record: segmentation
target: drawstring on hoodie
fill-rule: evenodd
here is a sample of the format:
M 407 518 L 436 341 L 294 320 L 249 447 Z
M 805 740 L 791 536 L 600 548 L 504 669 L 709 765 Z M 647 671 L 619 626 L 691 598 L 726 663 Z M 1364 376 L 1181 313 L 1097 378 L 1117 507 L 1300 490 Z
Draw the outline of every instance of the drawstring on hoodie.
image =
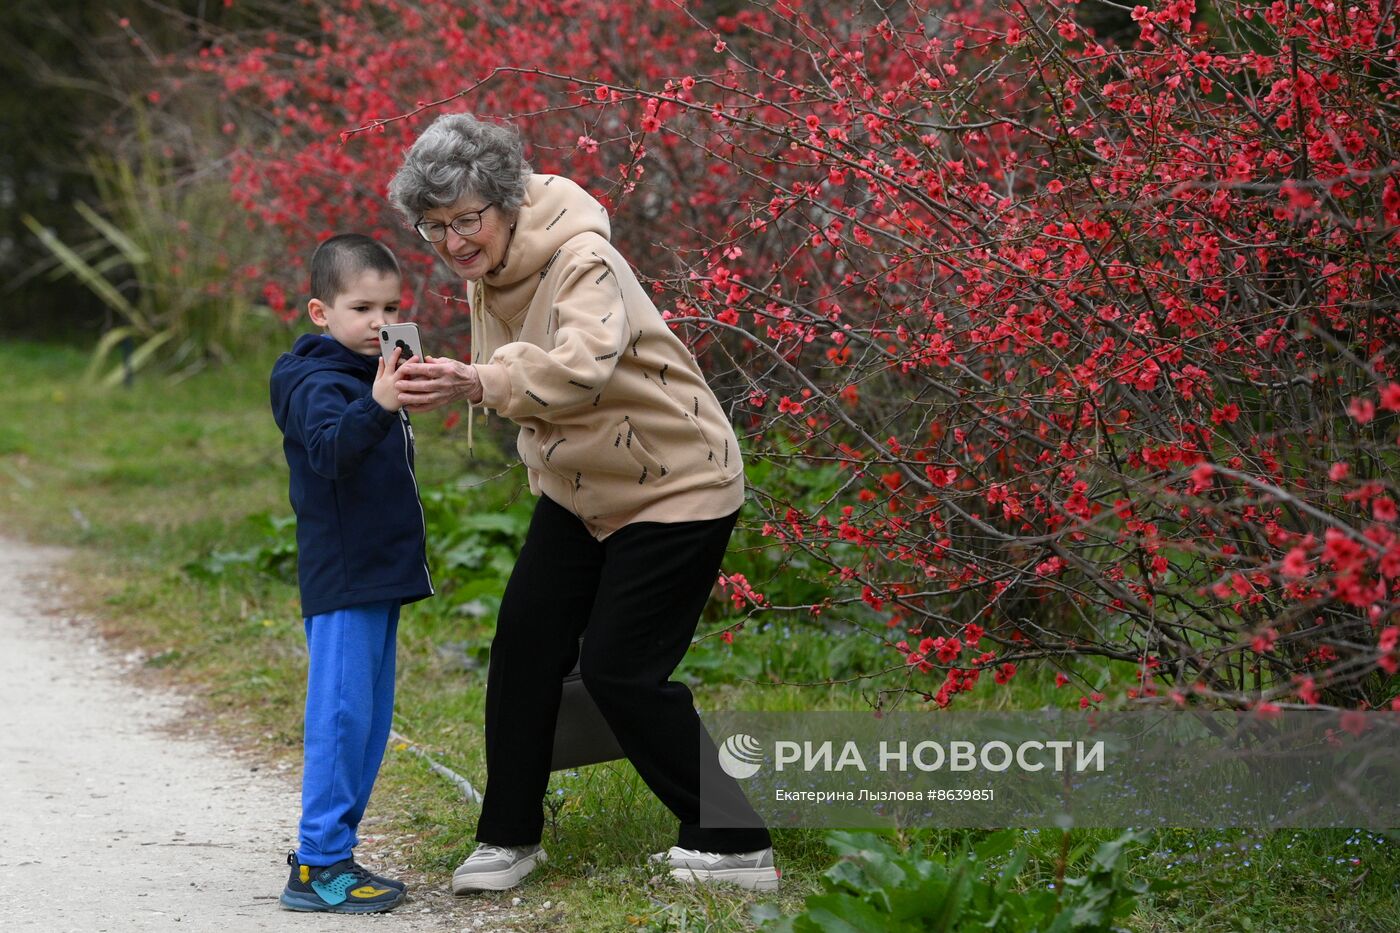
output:
M 470 315 L 472 339 L 470 358 L 471 365 L 476 366 L 478 357 L 478 347 L 484 336 L 484 284 L 482 280 L 476 280 L 470 303 Z M 469 456 L 474 459 L 474 418 L 475 406 L 468 397 L 468 417 L 467 440 Z M 516 223 L 512 222 L 509 228 L 509 235 L 506 246 L 506 256 L 492 272 L 496 272 L 505 266 L 516 227 Z
M 470 362 L 475 367 L 477 360 L 478 347 L 484 324 L 482 317 L 482 307 L 484 303 L 484 292 L 482 283 L 479 279 L 475 284 L 470 303 L 470 316 L 472 339 L 470 355 Z M 473 435 L 475 406 L 468 397 L 468 417 L 467 440 L 469 456 L 474 460 L 474 442 Z

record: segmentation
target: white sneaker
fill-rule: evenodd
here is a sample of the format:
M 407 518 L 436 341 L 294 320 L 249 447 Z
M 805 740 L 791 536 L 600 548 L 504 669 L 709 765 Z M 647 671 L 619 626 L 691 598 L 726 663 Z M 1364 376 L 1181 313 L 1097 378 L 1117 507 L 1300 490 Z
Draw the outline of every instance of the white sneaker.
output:
M 540 845 L 509 847 L 481 844 L 454 872 L 452 880 L 453 894 L 461 894 L 472 891 L 502 891 L 515 887 L 538 865 L 547 861 L 547 855 Z
M 652 854 L 649 858 L 650 862 L 669 865 L 671 877 L 682 882 L 719 882 L 735 884 L 750 890 L 771 891 L 778 889 L 780 874 L 774 866 L 772 847 L 746 853 L 720 853 L 702 852 L 675 846 L 666 852 Z

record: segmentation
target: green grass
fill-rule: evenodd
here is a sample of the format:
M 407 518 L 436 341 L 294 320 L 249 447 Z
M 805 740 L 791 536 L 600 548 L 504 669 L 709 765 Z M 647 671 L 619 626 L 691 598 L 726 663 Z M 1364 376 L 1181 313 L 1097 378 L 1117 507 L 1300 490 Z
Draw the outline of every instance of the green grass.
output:
M 70 574 L 80 603 L 124 649 L 143 652 L 142 678 L 184 685 L 232 747 L 295 763 L 300 743 L 304 648 L 296 594 L 276 520 L 288 515 L 285 466 L 267 401 L 266 373 L 291 336 L 277 333 L 239 363 L 174 384 L 143 374 L 132 389 L 99 392 L 76 383 L 87 357 L 75 349 L 27 344 L 0 345 L 0 382 L 15 414 L 0 429 L 0 516 L 11 533 L 76 548 Z M 441 493 L 440 518 L 453 538 L 438 556 L 458 563 L 437 597 L 404 610 L 396 728 L 439 761 L 480 785 L 484 780 L 482 724 L 486 656 L 499 586 L 510 566 L 509 530 L 530 507 L 520 474 L 466 455 L 462 426 L 448 432 L 437 415 L 416 418 L 421 482 Z M 1189 886 L 1144 905 L 1131 923 L 1137 930 L 1389 930 L 1400 912 L 1400 846 L 1378 835 L 1343 831 L 1281 832 L 1198 831 L 1157 833 L 1134 867 L 1142 877 L 1178 880 Z M 545 840 L 552 862 L 523 892 L 531 904 L 553 903 L 533 921 L 539 930 L 748 930 L 750 906 L 768 898 L 664 883 L 645 867 L 643 856 L 671 844 L 674 823 L 627 764 L 617 762 L 552 777 Z M 861 709 L 868 682 L 794 689 L 777 682 L 849 678 L 855 672 L 898 661 L 872 632 L 835 633 L 796 620 L 750 624 L 728 645 L 713 637 L 698 641 L 682 670 L 702 708 L 744 710 Z M 415 870 L 438 885 L 470 849 L 477 812 L 415 754 L 392 750 L 370 807 L 380 815 L 378 830 Z M 776 902 L 785 913 L 798 910 L 832 859 L 820 831 L 786 829 L 775 834 L 786 887 Z M 1007 690 L 979 690 L 973 699 L 986 708 L 1065 706 L 1081 686 L 1055 690 L 1052 670 L 1025 667 Z M 1022 837 L 1033 856 L 1024 884 L 1044 884 L 1053 878 L 1060 837 L 1028 830 Z M 967 831 L 918 830 L 901 835 L 907 844 L 947 852 Z M 712 633 L 729 621 L 717 600 L 700 628 Z M 1073 834 L 1076 850 L 1117 835 L 1106 830 Z M 1080 668 L 1086 683 L 1098 683 L 1107 670 Z

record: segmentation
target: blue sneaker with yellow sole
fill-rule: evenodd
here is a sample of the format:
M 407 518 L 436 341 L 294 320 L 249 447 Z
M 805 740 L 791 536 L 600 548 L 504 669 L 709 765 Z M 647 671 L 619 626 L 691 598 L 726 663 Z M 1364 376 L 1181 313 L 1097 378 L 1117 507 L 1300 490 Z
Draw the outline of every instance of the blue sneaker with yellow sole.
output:
M 407 886 L 404 882 L 394 879 L 388 878 L 372 872 L 355 862 L 354 867 L 358 870 L 367 874 L 373 883 L 382 886 L 392 887 L 400 891 L 407 891 Z M 293 852 L 289 853 L 294 859 L 295 853 Z
M 326 867 L 300 864 L 294 851 L 287 854 L 291 873 L 280 899 L 282 908 L 296 911 L 346 913 L 369 913 L 388 911 L 400 905 L 406 897 L 403 883 L 375 875 L 349 858 Z
M 352 863 L 352 869 L 367 875 L 371 883 L 381 886 L 391 887 L 399 891 L 407 891 L 407 886 L 404 882 L 379 875 L 370 871 L 357 863 Z M 297 859 L 295 850 L 290 850 L 286 860 L 292 871 L 292 878 L 298 880 L 300 875 L 300 864 Z M 312 872 L 316 869 L 307 866 Z

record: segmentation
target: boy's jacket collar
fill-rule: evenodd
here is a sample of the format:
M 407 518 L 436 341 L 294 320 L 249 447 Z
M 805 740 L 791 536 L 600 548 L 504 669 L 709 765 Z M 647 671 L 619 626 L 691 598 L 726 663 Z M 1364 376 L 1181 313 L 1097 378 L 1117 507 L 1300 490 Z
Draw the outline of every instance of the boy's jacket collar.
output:
M 274 366 L 270 381 L 271 399 L 274 412 L 279 418 L 279 424 L 285 422 L 287 407 L 295 390 L 313 373 L 328 371 L 343 373 L 363 383 L 371 383 L 377 371 L 378 357 L 363 356 L 347 348 L 331 337 L 321 334 L 304 334 L 296 340 L 291 351 L 281 354 Z
M 311 369 L 333 368 L 358 373 L 367 373 L 372 376 L 377 370 L 378 356 L 367 356 L 354 352 L 326 334 L 304 334 L 296 340 L 290 352 L 292 356 L 307 360 Z

